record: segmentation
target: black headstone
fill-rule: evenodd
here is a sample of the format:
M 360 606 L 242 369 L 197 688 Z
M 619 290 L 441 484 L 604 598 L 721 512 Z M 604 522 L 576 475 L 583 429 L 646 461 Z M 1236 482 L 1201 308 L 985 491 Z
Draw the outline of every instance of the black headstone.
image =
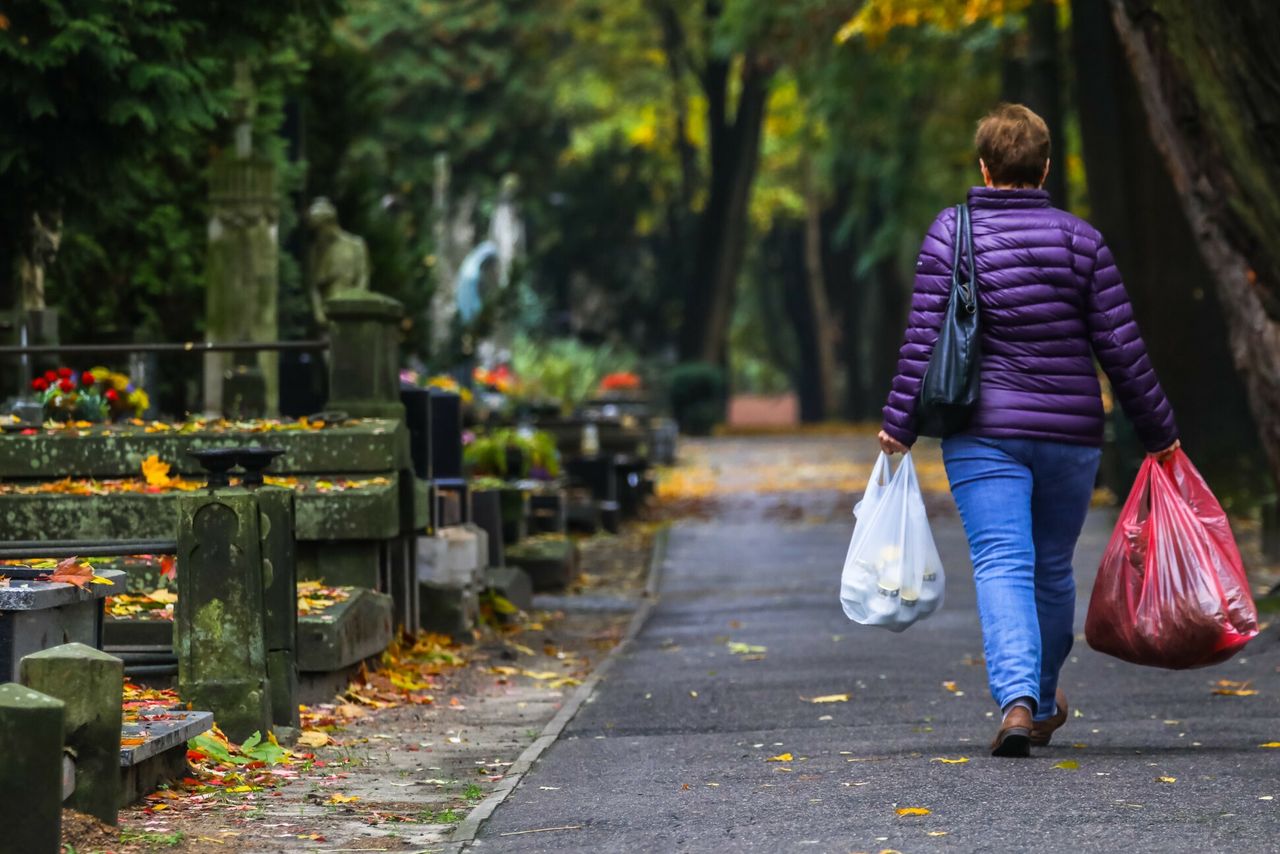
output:
M 432 476 L 431 463 L 431 429 L 430 425 L 431 393 L 428 389 L 416 386 L 402 385 L 400 391 L 401 400 L 405 408 L 407 429 L 409 433 L 411 455 L 415 475 L 424 480 L 430 480 Z
M 461 397 L 457 394 L 431 389 L 429 401 L 430 468 L 432 480 L 440 481 L 460 480 L 463 476 L 462 423 Z

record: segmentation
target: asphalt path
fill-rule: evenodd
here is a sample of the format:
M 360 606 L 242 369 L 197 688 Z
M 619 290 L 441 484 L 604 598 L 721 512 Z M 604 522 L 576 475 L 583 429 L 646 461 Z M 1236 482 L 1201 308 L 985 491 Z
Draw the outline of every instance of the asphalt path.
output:
M 780 522 L 764 498 L 725 502 L 716 518 L 676 526 L 666 558 L 659 604 L 635 641 L 564 732 L 482 830 L 473 849 L 486 852 L 987 851 L 1280 851 L 1280 751 L 1259 746 L 1280 740 L 1280 646 L 1268 632 L 1238 657 L 1214 668 L 1179 673 L 1134 667 L 1089 650 L 1081 633 L 1092 576 L 1114 520 L 1107 510 L 1091 514 L 1077 552 L 1077 642 L 1062 679 L 1075 713 L 1051 745 L 1022 760 L 990 758 L 987 747 L 998 721 L 986 682 L 966 543 L 956 514 L 941 501 L 932 526 L 948 574 L 945 606 L 901 635 L 851 624 L 837 601 L 838 578 L 852 520 Z M 1258 693 L 1247 697 L 1213 694 L 1224 678 Z M 765 647 L 764 653 L 732 652 L 730 642 Z M 814 704 L 813 698 L 842 694 L 849 700 Z

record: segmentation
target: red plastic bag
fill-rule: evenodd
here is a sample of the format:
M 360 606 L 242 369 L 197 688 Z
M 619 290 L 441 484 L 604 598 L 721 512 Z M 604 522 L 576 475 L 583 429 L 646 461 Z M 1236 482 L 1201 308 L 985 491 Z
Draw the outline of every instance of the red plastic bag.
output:
M 1225 661 L 1257 635 L 1257 614 L 1242 561 L 1224 511 L 1201 476 L 1180 449 L 1162 464 L 1149 457 L 1143 464 L 1105 552 L 1095 582 L 1085 624 L 1086 639 L 1093 649 L 1137 664 L 1177 669 L 1205 666 Z

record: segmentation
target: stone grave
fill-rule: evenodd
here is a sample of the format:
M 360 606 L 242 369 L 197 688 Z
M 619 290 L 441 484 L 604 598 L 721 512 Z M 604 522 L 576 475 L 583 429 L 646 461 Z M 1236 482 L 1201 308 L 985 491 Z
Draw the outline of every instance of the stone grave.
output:
M 52 571 L 0 565 L 0 574 L 9 578 L 8 583 L 0 588 L 0 682 L 16 681 L 22 657 L 65 643 L 76 642 L 92 647 L 101 647 L 103 600 L 114 590 L 123 588 L 124 572 L 107 570 L 97 573 L 112 584 L 88 584 L 83 587 L 45 580 Z

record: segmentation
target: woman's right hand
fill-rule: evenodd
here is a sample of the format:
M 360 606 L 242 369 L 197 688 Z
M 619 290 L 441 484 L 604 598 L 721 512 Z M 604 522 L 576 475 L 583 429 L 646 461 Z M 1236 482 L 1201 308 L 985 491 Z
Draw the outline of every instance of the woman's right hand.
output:
M 1175 442 L 1167 448 L 1160 451 L 1153 452 L 1149 452 L 1149 456 L 1154 457 L 1157 461 L 1162 463 L 1172 457 L 1174 453 L 1181 447 L 1180 440 L 1175 440 Z
M 907 453 L 909 449 L 895 438 L 882 429 L 879 433 L 878 437 L 881 448 L 884 453 L 891 455 L 900 453 L 903 454 Z

